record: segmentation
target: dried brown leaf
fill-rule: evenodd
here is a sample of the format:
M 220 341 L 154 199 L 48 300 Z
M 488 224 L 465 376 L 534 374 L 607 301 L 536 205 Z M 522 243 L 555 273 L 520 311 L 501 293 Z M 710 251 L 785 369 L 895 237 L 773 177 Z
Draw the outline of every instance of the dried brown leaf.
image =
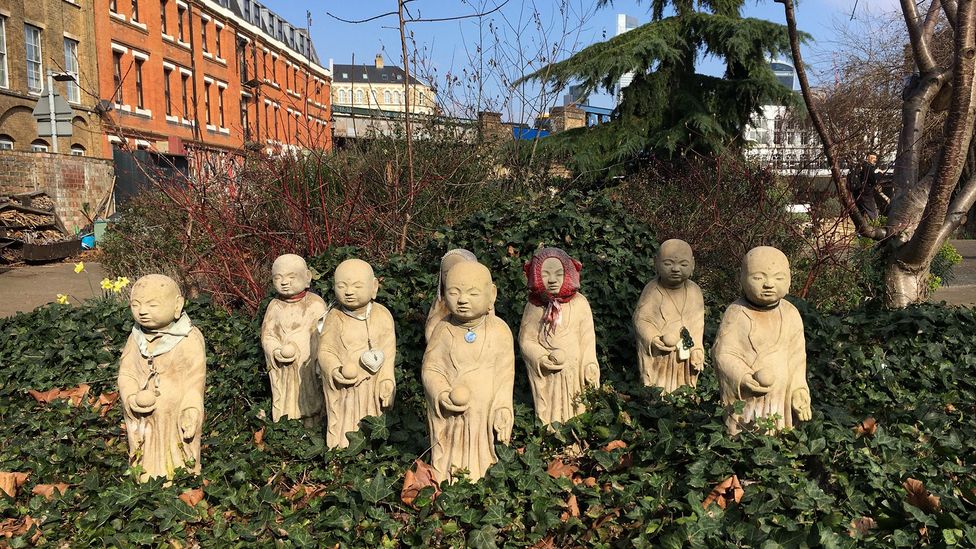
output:
M 907 502 L 927 513 L 936 513 L 940 511 L 940 498 L 930 493 L 924 486 L 923 482 L 913 478 L 909 478 L 902 484 L 907 493 Z
M 866 516 L 861 516 L 863 517 L 851 520 L 849 532 L 850 537 L 857 538 L 866 536 L 870 530 L 877 527 L 877 523 L 873 518 Z
M 16 498 L 17 489 L 23 485 L 29 476 L 29 473 L 19 472 L 0 472 L 0 490 L 12 498 Z
M 414 464 L 414 469 L 406 471 L 400 497 L 402 502 L 414 508 L 414 502 L 422 489 L 429 487 L 434 487 L 434 499 L 442 492 L 432 467 L 421 460 L 417 459 Z
M 104 417 L 118 400 L 120 396 L 118 392 L 101 393 L 93 405 L 94 411 L 97 411 L 101 417 Z
M 554 458 L 547 467 L 547 472 L 551 477 L 556 478 L 564 477 L 569 478 L 579 470 L 575 465 L 564 463 L 560 458 Z
M 58 398 L 61 392 L 60 388 L 56 388 L 46 391 L 38 391 L 31 389 L 27 392 L 39 403 L 48 403 Z
M 56 492 L 60 495 L 64 494 L 69 486 L 67 483 L 57 483 L 55 484 L 37 484 L 32 490 L 32 494 L 42 496 L 48 501 L 52 500 Z
M 253 436 L 254 444 L 258 449 L 263 451 L 264 447 L 264 442 L 263 442 L 265 431 L 265 427 L 262 428 L 255 432 Z
M 872 417 L 867 417 L 853 428 L 856 434 L 860 436 L 870 436 L 874 435 L 877 429 L 877 421 Z
M 610 452 L 616 449 L 620 449 L 627 448 L 627 444 L 621 440 L 614 440 L 607 444 L 603 449 L 605 452 Z
M 204 497 L 204 491 L 202 487 L 201 488 L 186 490 L 178 498 L 191 507 L 195 507 Z
M 79 386 L 61 391 L 61 392 L 58 398 L 69 400 L 72 406 L 79 406 L 84 398 L 90 390 L 90 386 L 87 384 L 80 384 Z
M 736 475 L 731 476 L 714 487 L 703 502 L 703 508 L 708 508 L 713 502 L 718 504 L 720 508 L 726 509 L 730 502 L 740 502 L 744 494 L 744 491 Z
M 571 517 L 578 518 L 580 515 L 580 511 L 577 499 L 575 494 L 571 494 L 567 501 L 567 509 Z
M 38 523 L 33 520 L 31 516 L 27 515 L 20 519 L 9 518 L 0 521 L 0 535 L 8 539 L 26 534 L 32 527 L 36 527 L 36 531 L 31 537 L 31 543 L 36 544 L 40 537 L 41 533 Z
M 56 388 L 41 392 L 32 389 L 27 392 L 38 402 L 44 404 L 60 399 L 69 400 L 72 406 L 79 406 L 91 387 L 86 384 L 80 384 L 79 386 L 63 390 Z

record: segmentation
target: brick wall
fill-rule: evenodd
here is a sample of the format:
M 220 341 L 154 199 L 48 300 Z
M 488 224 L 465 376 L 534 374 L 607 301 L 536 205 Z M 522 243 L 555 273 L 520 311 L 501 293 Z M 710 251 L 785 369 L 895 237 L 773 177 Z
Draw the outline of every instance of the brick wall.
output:
M 13 194 L 38 190 L 46 192 L 55 202 L 57 212 L 68 230 L 73 233 L 85 225 L 87 220 L 82 213 L 83 205 L 88 204 L 89 210 L 94 210 L 111 190 L 114 177 L 113 161 L 96 158 L 47 153 L 36 153 L 12 151 L 0 151 L 0 194 Z

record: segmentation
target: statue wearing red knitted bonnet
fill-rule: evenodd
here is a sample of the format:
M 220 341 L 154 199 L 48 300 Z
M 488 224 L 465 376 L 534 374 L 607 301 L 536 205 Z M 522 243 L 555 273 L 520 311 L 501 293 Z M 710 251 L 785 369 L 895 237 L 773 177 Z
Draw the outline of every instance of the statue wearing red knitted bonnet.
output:
M 524 266 L 528 287 L 528 301 L 523 314 L 519 338 L 519 345 L 526 364 L 538 417 L 546 424 L 565 421 L 585 411 L 577 396 L 587 384 L 599 386 L 600 371 L 596 356 L 596 344 L 592 311 L 586 298 L 579 293 L 582 264 L 559 248 L 541 248 Z

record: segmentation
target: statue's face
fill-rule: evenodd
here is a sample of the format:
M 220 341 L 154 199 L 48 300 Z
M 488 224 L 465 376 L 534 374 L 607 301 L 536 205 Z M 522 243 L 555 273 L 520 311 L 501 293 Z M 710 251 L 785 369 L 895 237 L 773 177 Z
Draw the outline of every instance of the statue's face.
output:
M 378 283 L 369 264 L 359 260 L 351 260 L 341 263 L 335 271 L 333 288 L 335 297 L 340 304 L 347 309 L 354 310 L 360 309 L 366 306 L 375 298 L 378 288 Z
M 130 298 L 130 310 L 135 321 L 141 326 L 149 330 L 157 330 L 167 326 L 181 316 L 183 304 L 183 299 L 176 288 L 165 284 L 152 283 L 142 284 L 137 283 L 133 288 Z
M 476 262 L 462 262 L 455 267 L 447 274 L 445 298 L 448 308 L 456 319 L 465 322 L 478 319 L 487 315 L 494 302 L 496 292 L 489 273 L 485 267 Z
M 272 277 L 274 286 L 277 293 L 283 297 L 291 297 L 300 293 L 309 287 L 311 280 L 311 274 L 304 261 L 300 257 L 296 256 L 292 257 L 283 256 L 275 261 L 272 267 Z
M 658 254 L 655 258 L 655 268 L 659 279 L 665 286 L 672 287 L 678 287 L 691 277 L 693 273 L 695 264 L 689 248 L 685 246 L 672 246 L 668 247 L 662 246 Z
M 766 307 L 775 305 L 787 295 L 789 291 L 791 280 L 789 264 L 779 251 L 775 253 L 750 253 L 745 262 L 741 276 L 741 285 L 746 298 L 751 302 L 760 306 Z
M 541 277 L 545 288 L 549 293 L 554 295 L 558 293 L 562 287 L 565 279 L 565 272 L 562 262 L 557 258 L 550 257 L 544 260 L 541 267 Z

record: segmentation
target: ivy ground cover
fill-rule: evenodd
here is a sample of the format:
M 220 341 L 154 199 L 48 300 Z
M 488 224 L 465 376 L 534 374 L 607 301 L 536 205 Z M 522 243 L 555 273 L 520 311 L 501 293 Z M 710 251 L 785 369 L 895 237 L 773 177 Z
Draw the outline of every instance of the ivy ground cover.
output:
M 866 309 L 828 316 L 797 302 L 805 320 L 814 420 L 776 438 L 750 432 L 732 440 L 724 435 L 715 376 L 707 369 L 697 390 L 666 396 L 640 386 L 628 317 L 642 286 L 650 278 L 656 239 L 604 198 L 573 196 L 549 202 L 515 200 L 439 234 L 429 246 L 375 265 L 383 284 L 379 298 L 395 314 L 398 333 L 398 399 L 390 415 L 365 420 L 349 449 L 327 451 L 321 432 L 294 422 L 270 423 L 270 398 L 255 319 L 228 313 L 197 300 L 187 310 L 208 341 L 208 376 L 202 474 L 139 485 L 127 471 L 126 443 L 118 404 L 112 402 L 119 353 L 132 323 L 125 305 L 108 299 L 77 307 L 53 305 L 0 322 L 0 545 L 151 547 L 401 547 L 849 547 L 976 546 L 976 314 L 971 310 L 927 306 L 894 312 Z M 605 385 L 587 396 L 589 411 L 550 434 L 534 420 L 524 371 L 517 367 L 514 444 L 498 448 L 499 461 L 481 483 L 433 487 L 421 483 L 429 444 L 419 374 L 424 316 L 435 291 L 437 259 L 449 247 L 466 246 L 491 267 L 499 287 L 498 314 L 515 327 L 524 302 L 521 262 L 541 243 L 562 247 L 583 261 L 583 290 L 594 307 Z M 338 249 L 312 263 L 323 274 L 356 250 Z M 710 346 L 720 311 L 716 305 L 709 316 L 706 340 Z M 316 282 L 325 296 L 328 276 Z

